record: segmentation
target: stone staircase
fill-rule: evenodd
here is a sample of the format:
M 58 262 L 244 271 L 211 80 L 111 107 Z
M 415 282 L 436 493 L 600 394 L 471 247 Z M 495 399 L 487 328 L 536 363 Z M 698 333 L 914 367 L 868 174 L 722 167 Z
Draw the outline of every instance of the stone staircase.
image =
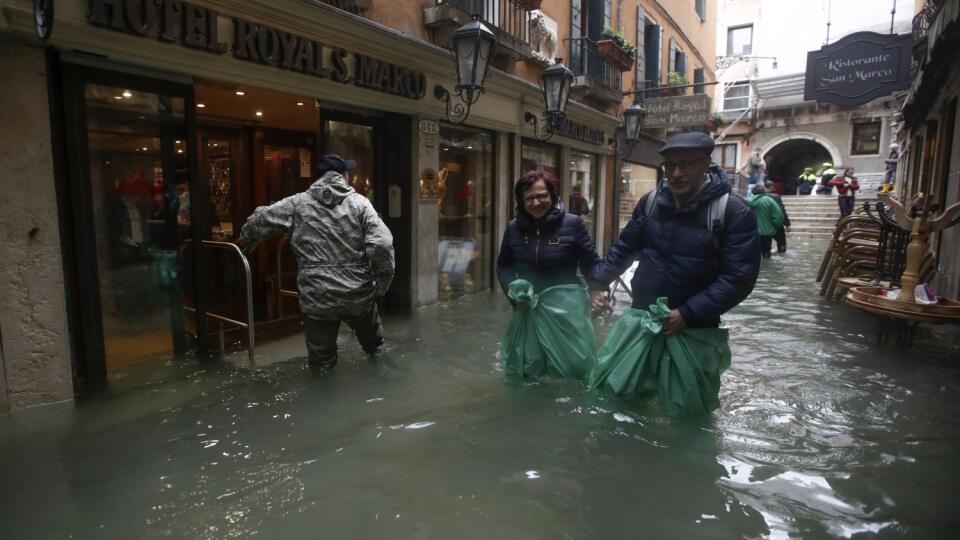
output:
M 791 230 L 788 236 L 796 238 L 819 238 L 828 239 L 832 237 L 835 226 L 840 216 L 838 204 L 836 196 L 808 196 L 798 195 L 796 196 L 782 196 L 783 202 L 791 221 Z M 857 197 L 857 206 L 859 207 L 865 202 L 874 203 L 878 200 L 874 197 Z

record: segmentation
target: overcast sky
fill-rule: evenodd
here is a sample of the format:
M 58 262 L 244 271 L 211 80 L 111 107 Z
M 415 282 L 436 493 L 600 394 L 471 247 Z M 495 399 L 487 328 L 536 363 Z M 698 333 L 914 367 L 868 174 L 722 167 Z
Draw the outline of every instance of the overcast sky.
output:
M 761 78 L 804 72 L 807 52 L 822 47 L 827 34 L 826 23 L 830 14 L 830 43 L 834 42 L 844 35 L 857 31 L 868 30 L 883 33 L 890 33 L 890 12 L 893 6 L 893 0 L 763 0 L 759 25 L 759 34 L 756 38 L 756 49 L 753 55 L 778 57 L 778 70 L 772 70 L 768 61 L 758 63 Z M 895 30 L 899 32 L 909 32 L 914 10 L 914 0 L 896 0 Z M 728 1 L 728 8 L 736 9 L 736 0 Z

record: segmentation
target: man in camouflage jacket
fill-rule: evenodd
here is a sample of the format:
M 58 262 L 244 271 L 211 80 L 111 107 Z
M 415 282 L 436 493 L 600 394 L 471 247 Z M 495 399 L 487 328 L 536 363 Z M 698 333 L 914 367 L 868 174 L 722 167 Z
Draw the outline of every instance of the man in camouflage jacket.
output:
M 355 162 L 331 153 L 318 159 L 317 170 L 321 177 L 305 191 L 286 198 L 270 206 L 258 207 L 242 227 L 239 243 L 250 251 L 259 242 L 285 233 L 290 234 L 290 242 L 298 261 L 298 284 L 309 365 L 323 370 L 331 368 L 337 363 L 337 337 L 341 321 L 345 321 L 353 330 L 367 354 L 375 354 L 383 343 L 383 330 L 375 299 L 385 294 L 394 276 L 393 236 L 367 198 L 355 192 L 348 182 L 348 171 L 355 167 Z

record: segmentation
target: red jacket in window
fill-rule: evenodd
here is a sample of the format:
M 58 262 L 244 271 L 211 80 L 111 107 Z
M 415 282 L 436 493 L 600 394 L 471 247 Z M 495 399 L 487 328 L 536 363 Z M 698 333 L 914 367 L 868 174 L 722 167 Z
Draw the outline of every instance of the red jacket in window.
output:
M 837 176 L 830 180 L 829 185 L 837 188 L 840 197 L 850 196 L 854 196 L 854 192 L 860 188 L 856 178 L 854 177 Z

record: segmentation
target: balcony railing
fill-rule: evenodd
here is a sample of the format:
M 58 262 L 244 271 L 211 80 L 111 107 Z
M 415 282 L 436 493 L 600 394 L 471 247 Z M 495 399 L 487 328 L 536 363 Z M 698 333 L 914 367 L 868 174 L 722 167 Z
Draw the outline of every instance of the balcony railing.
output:
M 913 19 L 912 23 L 913 45 L 913 57 L 915 62 L 921 62 L 926 53 L 927 45 L 927 33 L 931 23 L 939 11 L 945 0 L 926 0 L 921 9 Z
M 445 4 L 456 6 L 470 14 L 479 14 L 485 23 L 524 43 L 529 44 L 530 38 L 530 24 L 531 18 L 530 11 L 525 7 L 526 2 L 519 0 L 437 0 L 437 6 Z
M 570 40 L 570 68 L 576 76 L 585 76 L 591 81 L 609 90 L 618 102 L 621 91 L 622 72 L 606 60 L 604 56 L 600 55 L 596 43 L 588 38 L 578 38 Z

